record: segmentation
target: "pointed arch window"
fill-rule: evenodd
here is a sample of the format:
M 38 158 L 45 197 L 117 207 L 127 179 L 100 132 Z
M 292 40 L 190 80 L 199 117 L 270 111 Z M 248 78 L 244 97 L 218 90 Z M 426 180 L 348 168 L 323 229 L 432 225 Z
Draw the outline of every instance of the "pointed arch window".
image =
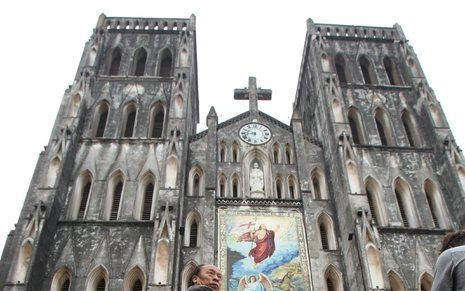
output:
M 293 178 L 292 176 L 288 178 L 288 188 L 289 198 L 292 199 L 296 199 L 297 197 L 295 182 L 294 176 Z
M 68 291 L 70 290 L 71 280 L 71 274 L 67 268 L 61 267 L 55 274 L 52 281 L 51 291 Z
M 98 107 L 96 114 L 94 118 L 94 128 L 93 133 L 94 131 L 94 137 L 103 137 L 104 135 L 107 122 L 108 114 L 109 110 L 108 105 L 106 102 L 102 102 Z
M 160 56 L 160 58 L 159 72 L 158 76 L 163 77 L 171 77 L 172 75 L 172 55 L 169 49 L 164 49 Z
M 23 241 L 16 264 L 16 266 L 15 271 L 13 277 L 14 277 L 13 281 L 16 282 L 24 283 L 26 278 L 27 272 L 28 272 L 31 260 L 33 248 L 32 244 L 33 240 L 29 238 Z
M 219 181 L 219 196 L 222 197 L 226 197 L 226 178 L 222 175 L 221 174 Z
M 337 75 L 340 83 L 342 84 L 349 83 L 349 81 L 347 69 L 345 59 L 341 54 L 337 54 L 335 58 L 335 66 Z
M 169 241 L 166 239 L 160 239 L 157 243 L 156 255 L 155 256 L 154 277 L 154 281 L 156 285 L 162 285 L 167 284 L 168 280 L 169 262 L 170 251 L 169 248 Z
M 292 150 L 290 144 L 286 144 L 285 148 L 286 162 L 288 164 L 292 164 L 293 157 L 292 154 Z
M 198 226 L 196 221 L 194 220 L 191 225 L 189 236 L 189 247 L 195 247 L 197 246 L 198 230 Z
M 442 196 L 436 184 L 431 180 L 427 179 L 424 184 L 424 189 L 432 218 L 433 222 L 435 228 L 448 228 L 447 216 L 445 212 L 446 207 L 443 202 Z
M 383 58 L 383 64 L 390 83 L 390 85 L 401 85 L 399 73 L 398 72 L 396 66 L 392 60 L 388 57 L 387 56 Z
M 121 49 L 119 48 L 115 48 L 112 52 L 110 59 L 110 64 L 108 74 L 111 75 L 118 75 L 120 67 L 122 53 L 121 55 Z
M 318 229 L 320 233 L 320 241 L 322 250 L 334 250 L 337 248 L 335 235 L 332 221 L 329 216 L 325 213 L 323 213 L 318 217 L 317 221 L 318 225 Z
M 366 56 L 361 56 L 359 59 L 359 64 L 362 74 L 364 83 L 367 84 L 374 84 L 376 83 L 376 79 L 373 67 L 371 63 Z
M 193 195 L 195 196 L 199 196 L 200 188 L 200 177 L 198 173 L 196 173 L 194 174 L 193 183 Z
M 123 119 L 124 120 L 123 127 L 123 137 L 132 137 L 134 133 L 135 124 L 136 120 L 137 110 L 136 106 L 132 103 L 131 103 L 125 107 Z
M 425 273 L 421 276 L 420 283 L 420 290 L 423 291 L 431 291 L 433 282 L 433 278 L 430 274 L 426 273 Z
M 88 206 L 90 198 L 93 178 L 90 172 L 87 170 L 80 174 L 76 181 L 73 197 L 71 201 L 70 212 L 70 219 L 76 219 L 81 220 L 85 218 L 86 213 Z
M 203 171 L 201 167 L 197 165 L 196 165 L 191 168 L 191 169 L 189 173 L 188 180 L 188 190 L 187 195 L 190 196 L 202 196 L 203 194 L 204 183 L 203 176 L 204 176 Z
M 394 145 L 392 133 L 390 125 L 389 117 L 387 115 L 382 109 L 378 108 L 375 111 L 375 118 L 376 126 L 380 140 L 382 145 L 388 146 L 392 146 Z
M 153 107 L 152 112 L 150 136 L 150 137 L 157 138 L 158 138 L 162 137 L 164 125 L 164 116 L 165 118 L 164 110 L 165 112 L 163 105 L 159 103 L 158 103 Z
M 397 178 L 394 183 L 394 190 L 399 211 L 402 221 L 404 227 L 418 227 L 418 222 L 410 188 L 408 184 L 403 180 L 401 178 Z
M 363 128 L 362 118 L 359 111 L 356 108 L 352 107 L 348 110 L 348 118 L 349 124 L 351 131 L 352 137 L 354 144 L 364 144 L 365 142 L 365 138 Z
M 119 211 L 119 209 L 121 198 L 123 187 L 123 182 L 119 180 L 115 187 L 113 193 L 113 197 L 110 215 L 110 220 L 117 220 Z
M 150 181 L 145 187 L 143 205 L 142 216 L 142 220 L 150 220 L 151 218 L 152 203 L 153 199 L 154 189 L 154 184 Z
M 239 197 L 239 179 L 237 175 L 235 174 L 232 179 L 232 196 L 235 198 Z
M 282 183 L 280 178 L 277 178 L 276 181 L 276 197 L 277 199 L 281 199 L 283 198 Z
M 226 144 L 223 142 L 221 142 L 219 148 L 219 162 L 226 162 Z
M 88 284 L 86 290 L 87 291 L 107 291 L 107 287 L 109 278 L 108 273 L 102 266 L 99 266 L 96 268 L 89 274 L 88 279 Z
M 144 76 L 146 63 L 147 57 L 147 52 L 144 48 L 140 48 L 135 52 L 133 61 L 134 61 L 133 65 L 134 69 L 134 75 L 137 76 Z
M 278 143 L 274 143 L 272 147 L 273 151 L 273 163 L 278 164 L 279 162 L 279 145 Z
M 340 272 L 332 265 L 329 265 L 324 274 L 324 275 L 327 291 L 341 291 L 343 290 L 342 285 L 342 281 Z
M 366 247 L 368 266 L 371 282 L 371 286 L 372 290 L 381 289 L 385 288 L 384 287 L 383 275 L 382 270 L 381 264 L 379 256 L 379 253 L 372 243 L 369 243 Z
M 234 141 L 232 147 L 232 162 L 234 163 L 238 163 L 239 159 L 239 146 L 236 141 Z
M 405 291 L 405 287 L 403 281 L 395 272 L 391 271 L 388 272 L 389 283 L 392 291 Z
M 413 147 L 419 147 L 421 144 L 418 132 L 416 128 L 415 122 L 411 114 L 406 110 L 404 110 L 401 115 L 401 118 L 406 135 L 409 142 L 409 145 Z
M 200 246 L 200 215 L 194 210 L 193 210 L 186 216 L 184 239 L 184 246 L 191 247 L 196 247 Z
M 328 195 L 326 186 L 325 177 L 323 171 L 319 168 L 314 168 L 311 173 L 310 177 L 311 181 L 313 195 L 315 200 L 326 199 L 328 199 Z
M 81 199 L 80 205 L 79 206 L 77 219 L 83 219 L 87 208 L 88 200 L 89 197 L 92 184 L 92 181 L 87 181 L 82 190 Z
M 387 220 L 382 202 L 381 188 L 379 184 L 373 178 L 368 178 L 365 183 L 366 193 L 370 211 L 372 218 L 375 222 L 375 224 L 379 226 L 383 226 L 387 225 Z

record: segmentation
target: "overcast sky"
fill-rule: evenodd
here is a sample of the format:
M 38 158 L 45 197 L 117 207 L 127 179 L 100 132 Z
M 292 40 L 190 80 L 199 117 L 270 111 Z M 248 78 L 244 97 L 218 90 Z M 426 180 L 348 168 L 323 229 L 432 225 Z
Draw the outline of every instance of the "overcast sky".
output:
M 465 58 L 459 53 L 464 51 L 465 43 L 463 17 L 464 9 L 459 6 L 460 1 L 419 1 L 290 1 L 131 1 L 3 1 L 0 5 L 0 18 L 3 26 L 0 49 L 1 62 L 0 71 L 1 97 L 0 131 L 2 135 L 0 146 L 0 251 L 7 235 L 17 221 L 38 156 L 47 143 L 65 89 L 72 84 L 84 45 L 91 35 L 101 12 L 108 16 L 188 18 L 193 13 L 197 18 L 197 47 L 199 75 L 200 120 L 199 129 L 205 128 L 205 118 L 210 106 L 215 106 L 220 122 L 248 109 L 247 101 L 232 101 L 233 89 L 247 86 L 248 76 L 256 76 L 258 86 L 273 90 L 273 101 L 259 102 L 259 109 L 288 124 L 297 83 L 306 29 L 306 19 L 311 18 L 318 23 L 327 23 L 392 27 L 396 22 L 400 24 L 414 49 L 431 86 L 435 91 L 460 146 L 464 144 L 463 115 L 464 94 L 461 85 L 464 81 Z

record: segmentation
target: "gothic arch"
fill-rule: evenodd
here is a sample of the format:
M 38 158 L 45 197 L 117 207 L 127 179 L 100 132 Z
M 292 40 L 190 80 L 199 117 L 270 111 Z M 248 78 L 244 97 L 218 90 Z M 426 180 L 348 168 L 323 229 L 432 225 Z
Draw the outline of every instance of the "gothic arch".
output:
M 405 109 L 404 109 L 401 114 L 401 118 L 404 129 L 410 146 L 420 147 L 421 145 L 421 139 L 418 131 L 416 122 L 412 114 L 409 110 Z
M 285 148 L 285 152 L 286 164 L 293 164 L 294 160 L 294 156 L 292 148 L 290 144 L 288 143 L 286 143 Z
M 157 188 L 157 180 L 155 175 L 150 171 L 148 171 L 139 179 L 137 197 L 135 203 L 135 209 L 134 214 L 136 219 L 141 220 L 152 220 L 153 214 L 155 207 L 155 200 Z
M 383 199 L 384 196 L 382 192 L 382 188 L 377 180 L 371 177 L 367 177 L 365 180 L 365 188 L 370 211 L 372 218 L 378 226 L 388 226 L 388 221 Z
M 380 139 L 381 145 L 394 146 L 395 144 L 392 128 L 389 116 L 386 112 L 386 111 L 379 107 L 377 107 L 374 112 L 374 117 L 377 131 Z
M 114 47 L 109 55 L 108 62 L 108 75 L 119 75 L 120 73 L 120 67 L 122 55 L 121 48 L 119 47 Z
M 165 48 L 160 51 L 160 52 L 158 56 L 159 63 L 157 76 L 162 77 L 170 77 L 172 76 L 173 64 L 173 55 L 170 49 L 169 48 Z
M 357 166 L 354 161 L 350 160 L 349 160 L 345 163 L 346 165 L 347 177 L 349 185 L 350 193 L 361 193 L 360 182 L 359 178 L 360 179 L 358 171 Z
M 431 116 L 433 120 L 434 125 L 437 127 L 443 127 L 444 125 L 443 121 L 442 120 L 441 114 L 437 106 L 433 104 L 430 104 L 429 107 Z
M 394 85 L 396 86 L 401 85 L 401 81 L 399 73 L 396 65 L 392 60 L 392 59 L 387 56 L 386 55 L 383 59 L 383 63 L 389 82 L 390 85 Z
M 166 162 L 165 181 L 165 187 L 168 188 L 176 188 L 177 176 L 178 160 L 176 156 L 175 155 L 171 155 L 167 158 Z
M 329 59 L 326 53 L 322 53 L 321 56 L 321 60 L 322 68 L 323 72 L 329 72 L 331 71 Z
M 243 157 L 242 162 L 242 174 L 243 172 L 242 190 L 245 197 L 250 197 L 250 169 L 252 166 L 252 162 L 256 161 L 260 163 L 262 167 L 264 178 L 264 189 L 266 197 L 272 197 L 273 182 L 271 174 L 271 161 L 267 153 L 262 150 L 258 148 L 254 148 L 246 153 Z
M 205 179 L 203 170 L 200 165 L 193 165 L 189 173 L 188 180 L 188 196 L 203 196 L 204 194 L 205 183 Z
M 333 265 L 331 264 L 326 267 L 324 274 L 325 283 L 327 291 L 343 291 L 342 273 Z
M 226 176 L 222 173 L 220 173 L 218 177 L 217 196 L 220 197 L 226 197 L 227 195 L 227 180 Z
M 336 238 L 333 221 L 331 217 L 325 212 L 323 210 L 317 217 L 317 228 L 319 232 L 320 244 L 322 250 L 336 250 L 337 248 Z
M 358 109 L 352 106 L 348 109 L 348 120 L 351 131 L 352 139 L 355 145 L 356 144 L 366 144 L 365 132 L 364 129 L 363 124 L 362 117 Z
M 287 180 L 288 188 L 288 193 L 289 199 L 298 199 L 299 195 L 299 193 L 295 176 L 291 174 L 288 178 Z
M 126 273 L 123 284 L 123 290 L 126 291 L 131 291 L 135 290 L 139 291 L 146 290 L 146 277 L 144 272 L 140 266 L 134 266 L 130 271 Z
M 185 47 L 181 49 L 180 58 L 180 66 L 183 67 L 187 67 L 188 65 L 188 59 L 189 57 L 187 47 L 186 49 Z
M 223 163 L 227 161 L 227 151 L 226 142 L 222 140 L 219 144 L 218 151 L 218 161 L 221 163 Z
M 154 283 L 157 285 L 164 285 L 168 283 L 169 261 L 170 254 L 169 239 L 163 238 L 158 240 L 156 250 L 155 260 L 154 273 Z
M 186 217 L 184 235 L 184 246 L 189 247 L 196 247 L 200 246 L 202 242 L 201 237 L 202 232 L 201 229 L 201 220 L 202 222 L 201 216 L 198 211 L 194 209 L 190 211 Z
M 231 196 L 235 198 L 237 197 L 241 197 L 240 180 L 239 174 L 235 173 L 231 176 Z
M 388 273 L 388 277 L 391 290 L 394 291 L 406 291 L 405 288 L 404 281 L 399 274 L 392 270 L 391 269 Z
M 320 167 L 317 167 L 313 168 L 310 175 L 311 189 L 313 196 L 314 199 L 317 200 L 323 199 L 324 200 L 329 199 L 329 198 L 326 181 L 324 172 Z
M 278 175 L 275 179 L 275 198 L 279 199 L 283 199 L 284 197 L 284 190 L 282 178 Z
M 159 101 L 157 101 L 152 105 L 150 113 L 149 137 L 156 138 L 161 138 L 163 135 L 165 120 L 166 112 L 165 107 L 163 103 Z
M 94 268 L 89 274 L 87 278 L 86 289 L 86 291 L 93 291 L 97 290 L 98 287 L 99 289 L 100 290 L 108 290 L 109 276 L 108 272 L 104 266 L 100 265 Z
M 382 268 L 380 259 L 379 254 L 379 252 L 376 247 L 373 243 L 368 243 L 366 246 L 367 263 L 368 265 L 369 276 L 371 284 L 371 288 L 375 290 L 379 287 L 379 289 L 383 289 L 384 287 L 384 282 Z
M 348 73 L 345 57 L 340 53 L 337 53 L 334 60 L 336 72 L 339 80 L 339 83 L 346 84 L 344 83 L 349 83 L 351 82 L 350 77 Z
M 88 204 L 90 200 L 92 186 L 93 180 L 93 175 L 89 170 L 85 170 L 79 175 L 76 181 L 74 189 L 73 197 L 71 202 L 70 211 L 70 218 L 74 220 L 75 219 L 84 219 L 88 208 Z
M 69 291 L 70 289 L 72 276 L 70 270 L 66 267 L 63 266 L 58 269 L 55 273 L 53 277 L 51 287 L 51 291 Z
M 181 289 L 179 290 L 187 290 L 187 287 L 188 289 L 190 283 L 189 281 L 191 277 L 194 270 L 198 265 L 196 262 L 191 260 L 192 261 L 187 262 L 184 267 L 181 276 Z
M 137 106 L 135 102 L 134 101 L 130 101 L 124 106 L 123 111 L 122 118 L 123 122 L 121 128 L 121 136 L 124 137 L 133 137 L 135 132 L 137 115 Z
M 280 157 L 280 146 L 278 142 L 274 142 L 272 146 L 272 151 L 273 163 L 278 164 L 279 164 L 281 160 Z
M 376 74 L 375 74 L 372 62 L 369 60 L 367 56 L 363 55 L 359 57 L 358 61 L 360 69 L 362 74 L 363 80 L 365 84 L 375 84 L 377 83 Z
M 183 117 L 184 105 L 184 100 L 182 95 L 179 94 L 174 97 L 174 117 L 177 118 L 181 118 Z
M 425 272 L 421 274 L 421 275 L 419 278 L 419 286 L 420 291 L 431 291 L 432 288 L 433 278 L 429 273 Z
M 108 185 L 107 194 L 105 209 L 105 218 L 108 220 L 117 220 L 119 216 L 120 210 L 122 203 L 121 203 L 124 190 L 125 181 L 125 177 L 121 170 L 116 170 L 110 177 Z
M 92 47 L 89 51 L 86 61 L 86 66 L 93 66 L 94 64 L 97 53 L 97 51 L 95 47 Z
M 70 110 L 70 116 L 75 117 L 76 117 L 79 109 L 79 106 L 81 102 L 81 95 L 78 93 L 72 97 L 71 107 Z
M 234 163 L 238 163 L 240 160 L 240 148 L 239 144 L 235 141 L 234 141 L 231 148 L 232 150 L 232 162 Z
M 394 192 L 398 206 L 398 208 L 404 227 L 412 227 L 414 228 L 419 226 L 418 218 L 416 212 L 416 208 L 413 200 L 412 193 L 411 189 L 409 185 L 405 180 L 398 176 L 393 182 L 393 186 Z
M 105 100 L 100 102 L 99 103 L 96 107 L 96 109 L 94 115 L 92 127 L 92 136 L 95 137 L 103 137 L 104 135 L 108 119 L 109 111 L 109 103 Z
M 134 54 L 132 67 L 133 75 L 136 76 L 144 76 L 145 72 L 147 57 L 147 52 L 145 48 L 141 47 L 136 50 Z
M 11 281 L 16 282 L 24 283 L 27 275 L 32 258 L 33 246 L 34 242 L 32 238 L 26 238 L 22 243 L 17 259 L 16 264 L 13 275 L 12 276 L 13 280 Z
M 60 167 L 61 161 L 59 157 L 57 156 L 56 155 L 50 162 L 47 174 L 47 185 L 48 187 L 52 187 L 56 184 L 55 183 Z
M 427 178 L 424 182 L 424 192 L 425 192 L 428 204 L 433 221 L 435 227 L 445 229 L 449 228 L 448 216 L 446 212 L 446 207 L 441 193 L 438 186 L 431 179 Z

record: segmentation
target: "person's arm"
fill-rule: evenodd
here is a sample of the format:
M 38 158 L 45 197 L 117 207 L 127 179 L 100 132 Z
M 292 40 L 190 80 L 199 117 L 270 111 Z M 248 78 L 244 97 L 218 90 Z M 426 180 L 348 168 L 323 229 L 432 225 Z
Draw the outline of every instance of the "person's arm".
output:
M 431 291 L 452 291 L 453 284 L 453 280 L 452 276 L 453 272 L 453 261 L 450 253 L 446 251 L 439 256 L 436 263 L 433 284 Z

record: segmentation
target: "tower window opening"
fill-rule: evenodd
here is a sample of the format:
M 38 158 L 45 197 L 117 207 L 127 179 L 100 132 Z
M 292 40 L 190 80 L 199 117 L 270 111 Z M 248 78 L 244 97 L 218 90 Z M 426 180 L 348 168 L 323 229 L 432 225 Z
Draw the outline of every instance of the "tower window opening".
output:
M 155 115 L 153 119 L 153 124 L 151 136 L 155 138 L 159 138 L 162 137 L 163 128 L 164 118 L 164 113 L 163 109 L 160 109 Z
M 102 278 L 98 283 L 96 289 L 96 291 L 106 291 L 106 284 L 105 279 Z
M 142 220 L 150 220 L 151 216 L 151 211 L 153 198 L 154 188 L 154 184 L 150 182 L 151 183 L 148 183 L 145 189 L 143 205 L 142 218 Z
M 121 198 L 122 191 L 123 187 L 123 184 L 120 180 L 116 186 L 114 190 L 113 198 L 110 216 L 110 220 L 117 220 L 118 216 L 119 209 Z
M 196 221 L 194 220 L 191 225 L 190 230 L 189 243 L 189 247 L 197 247 L 198 229 L 198 225 Z
M 82 192 L 81 200 L 79 208 L 78 213 L 77 219 L 83 219 L 85 214 L 86 209 L 89 196 L 91 187 L 91 183 L 89 180 L 85 185 Z
M 409 223 L 405 210 L 405 206 L 400 193 L 399 193 L 397 189 L 395 191 L 396 198 L 401 216 L 404 228 L 405 227 L 409 227 Z
M 124 129 L 124 133 L 123 137 L 131 137 L 133 136 L 135 123 L 136 117 L 136 112 L 135 108 L 132 108 L 127 114 L 126 124 Z
M 121 61 L 121 52 L 119 48 L 115 48 L 117 49 L 114 49 L 111 56 L 111 60 L 109 72 L 109 75 L 118 75 Z
M 142 48 L 138 50 L 135 55 L 135 64 L 134 75 L 137 76 L 143 76 L 145 72 L 145 69 L 147 57 L 147 53 L 145 49 L 143 48 Z

